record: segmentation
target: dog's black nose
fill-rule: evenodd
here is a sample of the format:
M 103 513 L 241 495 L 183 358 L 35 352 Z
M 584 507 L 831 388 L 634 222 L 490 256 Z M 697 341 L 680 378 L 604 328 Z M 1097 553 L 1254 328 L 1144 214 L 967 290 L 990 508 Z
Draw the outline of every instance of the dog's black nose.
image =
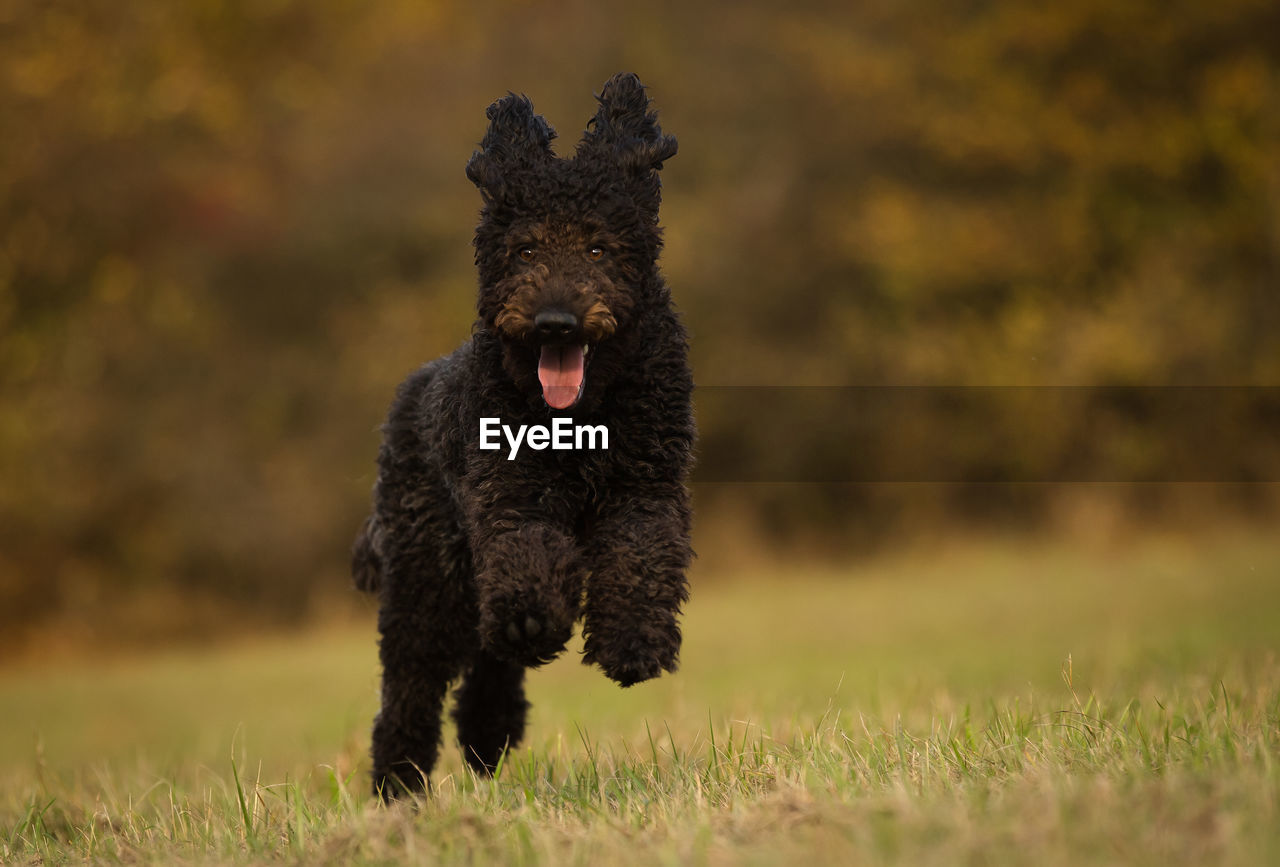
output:
M 539 341 L 546 342 L 567 341 L 575 335 L 579 327 L 579 323 L 577 317 L 567 311 L 557 310 L 546 310 L 537 314 L 534 319 L 534 332 Z

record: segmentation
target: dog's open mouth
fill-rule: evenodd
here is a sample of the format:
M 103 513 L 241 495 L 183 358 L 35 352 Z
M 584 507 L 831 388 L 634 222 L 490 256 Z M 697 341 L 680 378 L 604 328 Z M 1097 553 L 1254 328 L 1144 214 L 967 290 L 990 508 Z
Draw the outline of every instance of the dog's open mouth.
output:
M 544 345 L 541 350 L 538 368 L 539 380 L 542 386 L 544 400 L 552 409 L 562 410 L 573 406 L 581 396 L 584 382 L 585 360 L 588 350 L 588 346 Z

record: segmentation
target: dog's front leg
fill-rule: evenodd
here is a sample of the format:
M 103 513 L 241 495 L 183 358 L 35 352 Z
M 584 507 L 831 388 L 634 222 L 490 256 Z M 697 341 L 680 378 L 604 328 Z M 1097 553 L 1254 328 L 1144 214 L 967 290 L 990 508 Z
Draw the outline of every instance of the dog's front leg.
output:
M 625 687 L 676 669 L 681 639 L 678 617 L 689 592 L 685 573 L 693 555 L 689 540 L 690 512 L 687 493 L 682 484 L 654 484 L 643 492 L 633 490 L 605 504 L 589 545 L 592 570 L 587 591 L 584 632 L 586 664 L 598 663 L 607 676 Z
M 484 647 L 497 658 L 535 667 L 549 661 L 563 650 L 580 612 L 586 569 L 576 539 L 565 523 L 543 508 L 535 510 L 497 504 L 477 510 L 471 517 L 471 542 L 475 568 L 479 613 L 479 636 Z

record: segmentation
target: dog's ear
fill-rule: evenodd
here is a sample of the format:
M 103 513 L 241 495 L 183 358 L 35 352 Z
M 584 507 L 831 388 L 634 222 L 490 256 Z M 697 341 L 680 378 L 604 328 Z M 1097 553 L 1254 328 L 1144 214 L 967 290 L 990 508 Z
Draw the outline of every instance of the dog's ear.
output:
M 532 166 L 543 160 L 555 158 L 550 145 L 557 134 L 542 116 L 535 114 L 532 103 L 526 96 L 510 93 L 489 106 L 486 112 L 489 126 L 478 150 L 474 152 L 466 167 L 466 175 L 480 190 L 485 199 L 490 201 L 502 198 L 505 187 L 504 178 L 513 170 Z
M 578 149 L 579 154 L 591 153 L 614 160 L 621 168 L 644 175 L 662 168 L 663 162 L 677 153 L 677 141 L 674 136 L 663 134 L 657 120 L 657 113 L 649 111 L 650 101 L 638 77 L 632 73 L 618 73 L 608 80 L 597 98 L 600 104 L 597 114 L 589 121 L 586 133 Z

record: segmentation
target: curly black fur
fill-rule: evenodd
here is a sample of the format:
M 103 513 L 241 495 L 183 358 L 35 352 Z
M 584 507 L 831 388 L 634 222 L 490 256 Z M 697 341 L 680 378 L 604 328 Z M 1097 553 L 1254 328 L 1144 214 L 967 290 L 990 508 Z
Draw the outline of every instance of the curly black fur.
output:
M 475 769 L 492 773 L 505 749 L 521 740 L 525 724 L 524 671 L 562 653 L 577 620 L 584 618 L 584 663 L 596 664 L 623 687 L 675 670 L 681 638 L 678 618 L 687 594 L 690 511 L 686 485 L 694 437 L 686 335 L 655 263 L 661 247 L 659 169 L 676 151 L 676 140 L 661 132 L 643 86 L 633 74 L 619 74 L 604 84 L 596 114 L 572 157 L 558 159 L 550 148 L 555 134 L 525 96 L 508 95 L 488 108 L 489 128 L 466 169 L 485 203 L 474 241 L 479 275 L 478 317 L 470 342 L 412 374 L 399 388 L 383 430 L 373 508 L 353 547 L 356 586 L 380 596 L 382 704 L 373 729 L 373 788 L 382 798 L 424 788 L 440 745 L 442 706 L 452 680 L 463 677 L 454 714 L 464 755 Z M 557 415 L 610 429 L 610 449 L 589 451 L 521 450 L 516 458 L 479 448 L 480 418 L 498 417 L 506 424 L 549 424 Z M 576 400 L 564 410 L 553 409 L 539 379 L 539 359 L 549 349 L 577 353 L 585 344 L 585 369 Z

